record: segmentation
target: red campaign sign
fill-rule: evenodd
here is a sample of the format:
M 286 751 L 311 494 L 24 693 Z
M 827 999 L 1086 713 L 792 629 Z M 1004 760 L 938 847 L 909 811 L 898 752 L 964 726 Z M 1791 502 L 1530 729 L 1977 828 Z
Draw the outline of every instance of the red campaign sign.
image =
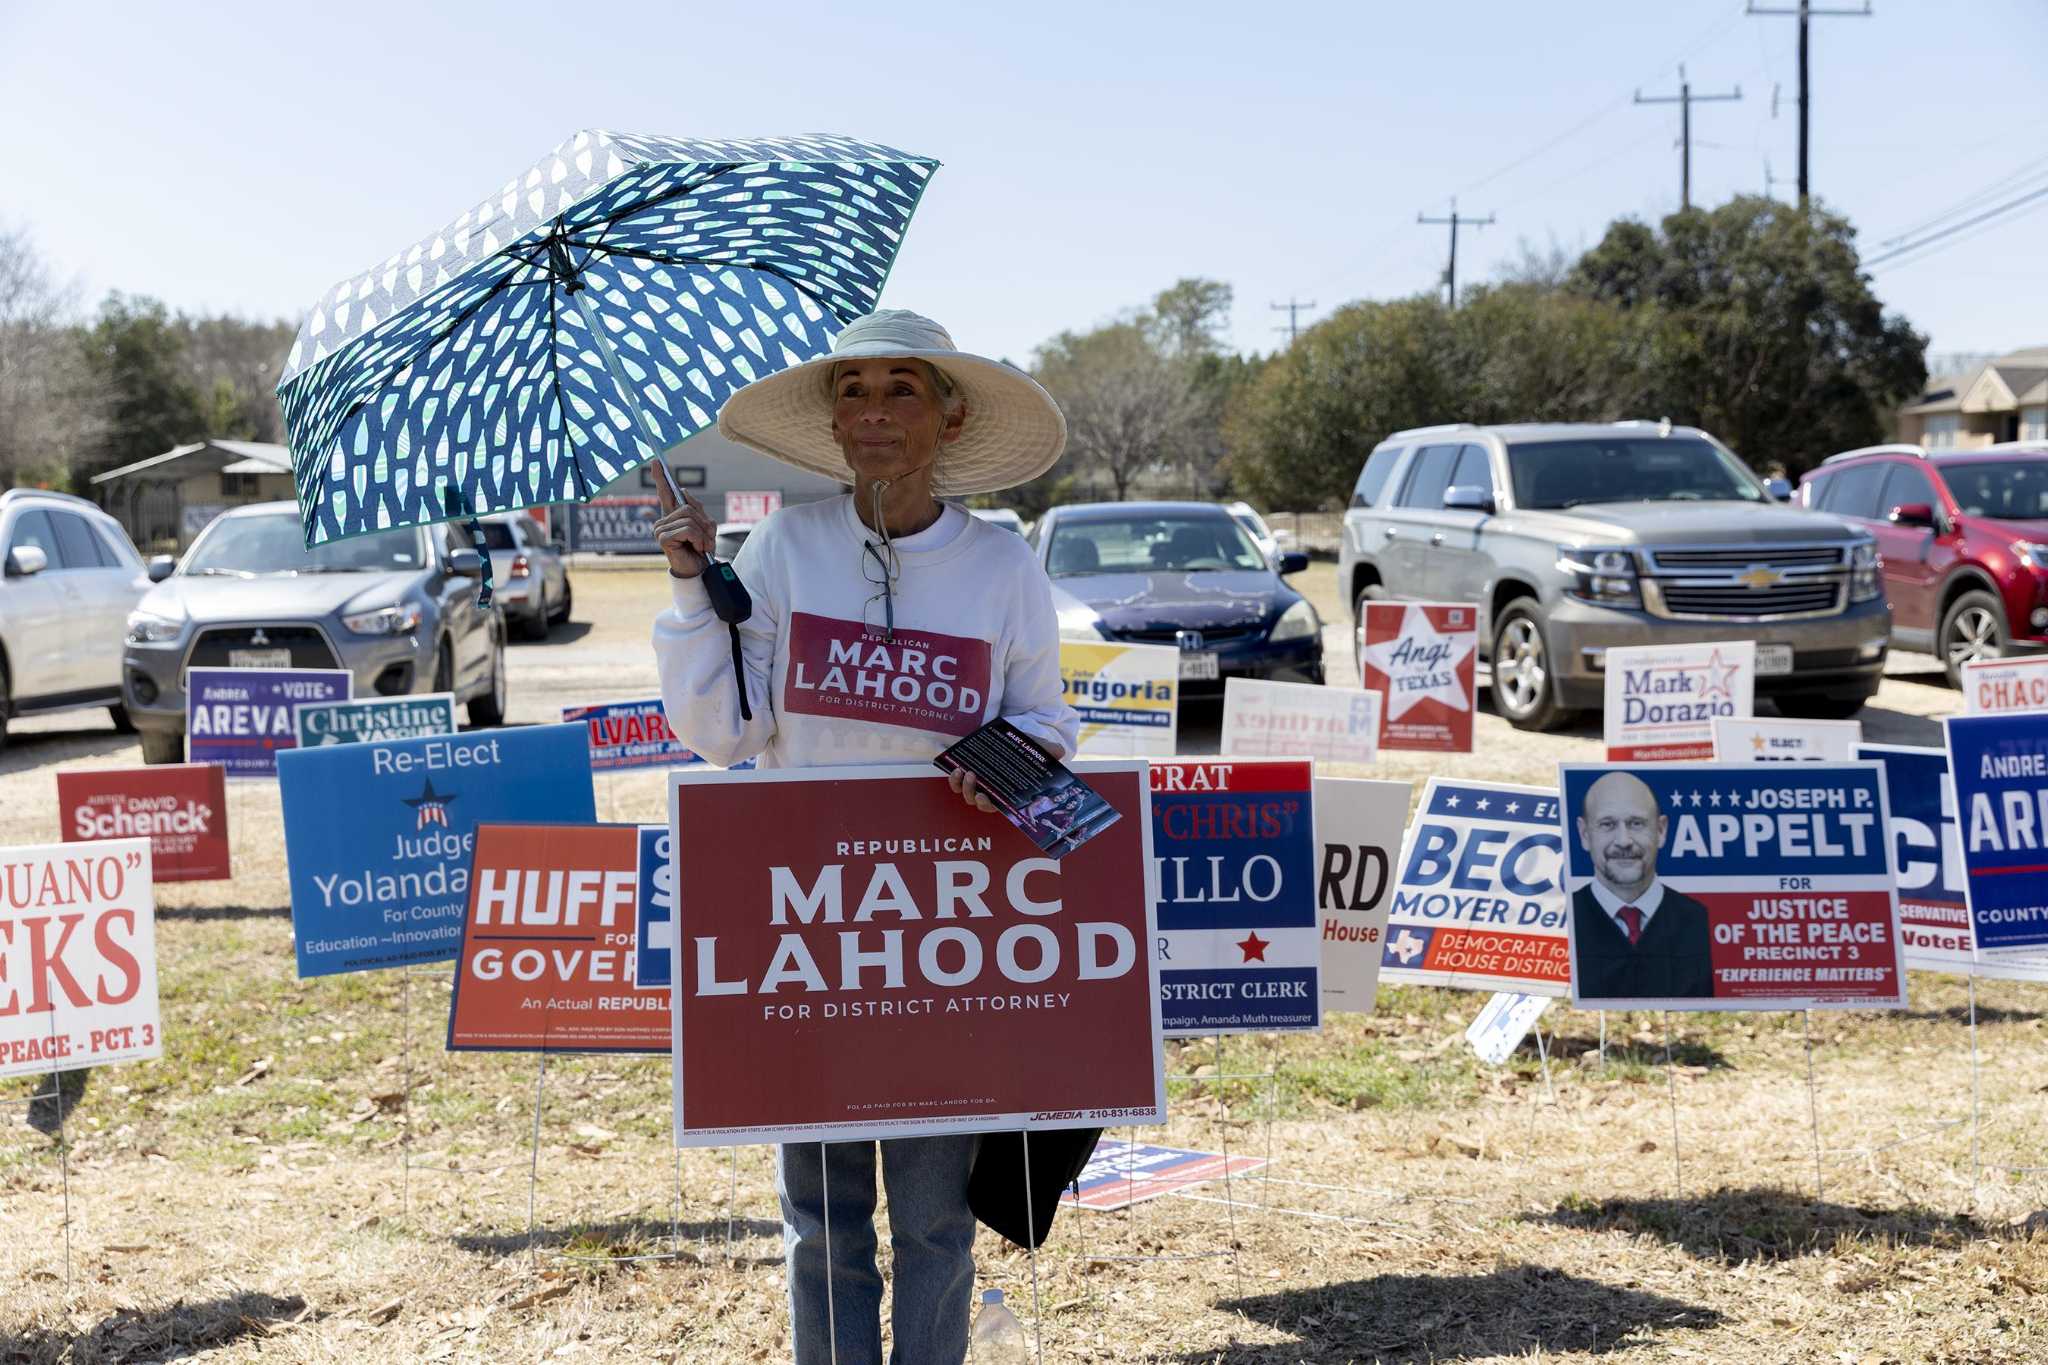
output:
M 226 880 L 231 876 L 230 844 L 224 770 L 219 764 L 201 763 L 134 768 L 60 771 L 57 775 L 60 826 L 66 843 L 137 837 L 150 839 L 154 882 Z
M 1566 939 L 1549 935 L 1530 935 L 1504 931 L 1446 927 L 1434 933 L 1419 965 L 1421 970 L 1519 978 L 1553 982 L 1562 987 L 1570 982 L 1570 961 Z
M 674 774 L 670 800 L 677 863 L 692 870 L 676 887 L 676 1141 L 688 1146 L 1164 1122 L 1153 904 L 1147 890 L 1151 821 L 1142 762 L 1101 759 L 1075 769 L 1123 818 L 1059 861 L 1047 858 L 1007 821 L 964 806 L 943 777 L 907 766 Z
M 639 835 L 635 825 L 482 824 L 476 826 L 474 860 L 448 1036 L 448 1049 L 556 1052 L 666 1052 L 672 1035 L 667 990 L 635 987 Z
M 791 616 L 788 672 L 783 693 L 783 711 L 895 725 L 958 736 L 970 734 L 981 726 L 989 692 L 992 650 L 985 640 L 899 628 L 891 641 L 866 631 L 860 622 L 797 612 Z
M 1897 944 L 1892 941 L 1891 895 L 1885 890 L 1766 893 L 1748 892 L 1698 892 L 1696 899 L 1706 906 L 1711 929 L 1712 997 L 1717 1000 L 1788 1000 L 1790 1009 L 1802 1007 L 1810 1000 L 1838 1004 L 1867 999 L 1877 1005 L 1895 1005 L 1901 998 Z
M 1472 752 L 1476 678 L 1477 609 L 1469 604 L 1439 604 L 1374 602 L 1367 603 L 1363 657 L 1363 689 L 1381 695 L 1380 749 L 1450 752 Z

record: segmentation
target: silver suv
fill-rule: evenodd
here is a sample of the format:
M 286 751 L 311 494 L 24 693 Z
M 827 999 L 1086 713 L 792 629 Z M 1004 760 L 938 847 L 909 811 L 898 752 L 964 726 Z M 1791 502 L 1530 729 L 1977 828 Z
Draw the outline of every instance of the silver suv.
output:
M 1605 655 L 1610 647 L 1746 639 L 1759 643 L 1756 691 L 1787 717 L 1844 718 L 1854 715 L 1880 685 L 1890 628 L 1875 541 L 1867 534 L 1831 517 L 1775 504 L 1790 492 L 1779 480 L 1767 486 L 1721 443 L 1702 431 L 1663 423 L 1626 422 L 1600 425 L 1453 425 L 1398 432 L 1379 445 L 1364 464 L 1347 512 L 1339 569 L 1357 618 L 1369 597 L 1479 603 L 1482 656 L 1491 660 L 1495 709 L 1519 729 L 1552 729 L 1603 703 Z
M 121 694 L 122 640 L 128 614 L 148 587 L 143 564 L 119 523 L 93 504 L 70 495 L 19 488 L 0 493 L 0 558 L 4 558 L 4 577 L 0 577 L 0 744 L 4 744 L 8 718 L 29 714 L 106 706 L 117 729 L 127 733 L 131 727 Z

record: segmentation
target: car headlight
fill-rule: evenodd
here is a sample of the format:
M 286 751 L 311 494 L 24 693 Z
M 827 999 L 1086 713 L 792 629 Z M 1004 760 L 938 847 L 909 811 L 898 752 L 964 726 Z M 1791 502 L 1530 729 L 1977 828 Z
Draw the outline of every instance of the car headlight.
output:
M 1274 642 L 1319 637 L 1321 630 L 1321 623 L 1310 603 L 1304 599 L 1296 602 L 1284 611 L 1269 632 L 1269 639 Z
M 1571 579 L 1570 595 L 1593 604 L 1617 607 L 1637 607 L 1642 604 L 1634 553 L 1626 547 L 1577 546 L 1561 545 L 1558 549 L 1557 569 Z
M 129 644 L 160 643 L 176 640 L 183 631 L 184 621 L 136 610 L 128 615 L 126 626 L 126 639 Z
M 355 633 L 365 635 L 409 634 L 416 630 L 422 619 L 422 611 L 419 604 L 408 602 L 369 611 L 347 615 L 341 619 L 346 628 Z
M 1866 540 L 1853 545 L 1851 559 L 1851 601 L 1868 601 L 1881 595 L 1883 589 L 1881 572 L 1882 561 L 1875 542 Z
M 2013 552 L 2026 566 L 2037 571 L 2048 570 L 2048 543 L 2019 541 L 2012 544 Z

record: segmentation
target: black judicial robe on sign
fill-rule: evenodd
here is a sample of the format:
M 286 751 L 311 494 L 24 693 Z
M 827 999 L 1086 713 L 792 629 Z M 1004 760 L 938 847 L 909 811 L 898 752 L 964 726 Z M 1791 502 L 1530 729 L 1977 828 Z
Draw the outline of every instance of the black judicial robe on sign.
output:
M 1576 991 L 1581 1000 L 1711 997 L 1713 993 L 1710 924 L 1705 905 L 1676 891 L 1667 883 L 1657 910 L 1644 927 L 1639 943 L 1631 947 L 1624 931 L 1600 905 L 1589 884 L 1573 894 Z

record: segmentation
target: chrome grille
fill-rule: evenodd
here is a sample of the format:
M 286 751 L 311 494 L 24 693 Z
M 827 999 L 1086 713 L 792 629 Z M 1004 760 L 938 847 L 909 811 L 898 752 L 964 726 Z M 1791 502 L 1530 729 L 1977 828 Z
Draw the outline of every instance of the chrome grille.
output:
M 1643 555 L 1647 568 L 1642 583 L 1645 608 L 1653 615 L 1672 619 L 1757 621 L 1808 618 L 1840 614 L 1847 604 L 1850 546 L 1842 544 L 1757 544 L 1645 548 Z
M 1177 645 L 1179 634 L 1190 627 L 1161 627 L 1118 630 L 1114 632 L 1117 638 L 1126 642 Z M 1255 625 L 1199 627 L 1204 647 L 1222 644 L 1255 636 L 1261 628 Z

